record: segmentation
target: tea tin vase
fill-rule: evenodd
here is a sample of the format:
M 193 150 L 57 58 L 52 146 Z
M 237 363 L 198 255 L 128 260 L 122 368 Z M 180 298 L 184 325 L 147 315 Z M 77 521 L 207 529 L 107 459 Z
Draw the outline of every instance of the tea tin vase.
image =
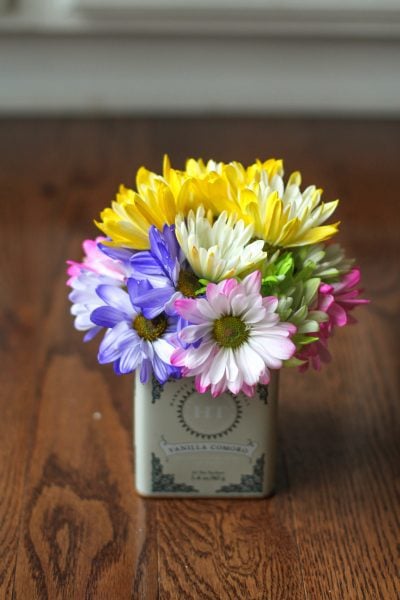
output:
M 250 399 L 242 393 L 236 396 L 227 392 L 214 399 L 210 393 L 201 394 L 196 391 L 193 377 L 168 381 L 162 386 L 154 379 L 145 384 L 135 377 L 134 396 L 136 490 L 143 496 L 200 497 L 266 497 L 274 491 L 274 484 L 277 426 L 278 372 L 273 372 L 269 386 L 258 385 L 254 396 Z

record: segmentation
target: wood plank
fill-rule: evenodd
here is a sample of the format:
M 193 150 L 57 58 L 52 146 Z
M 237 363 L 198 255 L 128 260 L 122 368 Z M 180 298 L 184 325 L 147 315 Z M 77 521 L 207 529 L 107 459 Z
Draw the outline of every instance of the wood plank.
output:
M 366 292 L 373 304 L 358 313 L 359 324 L 337 332 L 331 343 L 333 362 L 319 374 L 309 373 L 303 379 L 289 372 L 282 391 L 282 416 L 287 460 L 293 499 L 294 518 L 306 592 L 310 598 L 398 598 L 400 594 L 398 571 L 398 534 L 400 530 L 399 498 L 396 489 L 400 472 L 400 432 L 395 403 L 399 396 L 398 375 L 399 304 L 398 239 L 394 239 L 393 230 L 399 231 L 398 200 L 392 191 L 397 185 L 396 157 L 400 149 L 400 140 L 388 123 L 366 128 L 354 123 L 347 134 L 343 127 L 334 132 L 321 125 L 310 130 L 309 146 L 321 147 L 322 157 L 319 167 L 325 164 L 327 187 L 338 190 L 343 199 L 339 212 L 343 219 L 342 242 L 361 264 Z M 331 145 L 323 144 L 330 137 Z
M 2 251 L 0 255 L 0 269 L 2 276 L 0 300 L 0 356 L 2 368 L 0 372 L 0 408 L 2 416 L 0 420 L 0 471 L 1 475 L 0 518 L 0 597 L 11 598 L 13 592 L 18 545 L 21 532 L 21 515 L 24 498 L 24 485 L 36 424 L 36 383 L 37 365 L 36 361 L 37 345 L 36 325 L 41 307 L 40 302 L 32 302 L 32 298 L 42 298 L 32 286 L 33 277 L 29 277 L 29 266 L 26 257 L 26 235 L 30 228 L 35 229 L 34 216 L 25 210 L 28 196 L 23 192 L 33 195 L 27 178 L 21 186 L 16 163 L 12 164 L 13 152 L 12 140 L 8 138 L 6 130 L 0 146 L 2 168 L 0 172 L 1 220 Z M 35 281 L 40 280 L 40 274 Z
M 19 391 L 19 402 L 9 406 L 10 420 L 20 438 L 8 437 L 14 462 L 3 458 L 10 474 L 16 481 L 5 496 L 4 504 L 5 520 L 12 543 L 1 545 L 7 555 L 4 565 L 4 589 L 7 597 L 14 593 L 19 598 L 127 597 L 136 592 L 149 599 L 157 597 L 157 579 L 151 577 L 157 561 L 152 511 L 133 493 L 131 405 L 132 378 L 121 379 L 119 387 L 111 369 L 99 370 L 95 359 L 96 349 L 83 347 L 80 334 L 72 331 L 65 286 L 65 259 L 77 251 L 84 229 L 91 228 L 91 217 L 96 211 L 90 191 L 97 181 L 89 160 L 83 168 L 75 165 L 75 148 L 79 147 L 80 129 L 55 123 L 35 137 L 35 123 L 27 124 L 26 131 L 33 130 L 28 138 L 29 149 L 17 144 L 13 147 L 31 158 L 29 176 L 16 180 L 15 190 L 19 203 L 9 196 L 2 202 L 13 206 L 14 214 L 8 230 L 13 238 L 9 248 L 15 247 L 15 233 L 20 233 L 21 247 L 16 249 L 19 262 L 14 259 L 5 264 L 11 284 L 18 282 L 15 267 L 21 276 L 20 285 L 7 299 L 6 306 L 16 305 L 19 313 L 25 314 L 30 328 L 27 345 L 12 323 L 12 339 L 24 368 L 28 397 L 20 395 L 26 388 L 15 384 L 22 366 L 15 362 L 12 385 Z M 103 147 L 109 126 L 99 127 L 99 135 L 88 125 L 92 156 L 98 147 Z M 63 146 L 63 165 L 60 172 L 53 168 L 50 150 L 57 142 Z M 8 175 L 16 174 L 18 163 L 16 152 L 8 157 Z M 49 160 L 34 152 L 38 137 L 42 152 Z M 26 144 L 22 130 L 17 128 L 16 139 Z M 14 519 L 7 519 L 10 504 L 15 510 Z M 80 210 L 85 195 L 85 210 Z M 3 402 L 14 398 L 3 396 Z
M 1 318 L 1 341 L 0 358 L 2 367 L 0 371 L 1 407 L 0 432 L 0 549 L 0 598 L 11 598 L 14 585 L 16 559 L 20 530 L 20 516 L 23 502 L 24 484 L 31 436 L 33 427 L 31 421 L 34 420 L 33 399 L 34 369 L 30 364 L 32 346 L 24 343 L 26 329 L 18 320 L 20 316 L 13 311 Z M 21 365 L 26 365 L 23 381 L 18 387 L 14 383 L 21 379 Z M 15 329 L 11 340 L 9 335 L 10 325 Z M 14 352 L 19 345 L 19 352 Z
M 151 507 L 144 507 L 142 501 L 134 496 L 130 435 L 120 424 L 118 414 L 109 399 L 113 389 L 108 389 L 100 372 L 83 366 L 79 358 L 56 353 L 49 358 L 43 383 L 35 444 L 26 491 L 27 502 L 24 513 L 24 538 L 20 548 L 16 578 L 16 597 L 42 598 L 45 589 L 48 598 L 130 597 L 136 567 L 143 580 L 135 584 L 146 589 L 146 597 L 156 597 L 153 580 L 149 586 L 145 583 L 151 569 L 143 569 L 151 554 L 151 526 L 146 531 L 146 540 L 143 539 L 144 524 L 151 519 Z
M 395 493 L 395 483 L 400 462 L 398 443 L 399 437 L 398 427 L 394 420 L 393 407 L 386 401 L 391 391 L 390 371 L 385 366 L 384 375 L 378 366 L 383 349 L 379 341 L 379 324 L 364 314 L 365 329 L 339 332 L 332 346 L 336 361 L 324 373 L 324 386 L 320 382 L 321 375 L 308 374 L 309 381 L 288 379 L 282 394 L 285 399 L 283 414 L 286 450 L 293 498 L 295 527 L 307 593 L 311 598 L 397 598 L 399 593 L 397 544 L 400 527 L 398 498 Z M 363 358 L 362 364 L 354 358 L 361 354 Z M 368 384 L 364 381 L 368 370 Z
M 294 600 L 305 598 L 300 564 L 292 517 L 290 494 L 285 478 L 282 456 L 279 464 L 280 480 L 278 486 L 278 496 L 261 500 L 167 500 L 160 502 L 158 510 L 160 596 L 166 600 L 178 598 L 213 600 L 243 599 L 262 600 L 266 598 L 283 599 L 290 598 Z

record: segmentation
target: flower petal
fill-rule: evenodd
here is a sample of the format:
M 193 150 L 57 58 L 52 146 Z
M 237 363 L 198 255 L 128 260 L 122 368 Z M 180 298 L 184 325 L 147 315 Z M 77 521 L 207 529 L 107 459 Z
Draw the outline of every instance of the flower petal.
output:
M 260 356 L 247 344 L 244 344 L 235 350 L 235 358 L 244 380 L 249 385 L 255 385 L 259 380 L 260 375 L 264 369 L 264 362 Z
M 168 343 L 165 339 L 159 338 L 153 342 L 153 346 L 156 354 L 164 363 L 171 364 L 171 357 L 175 349 L 172 345 Z
M 173 287 L 165 287 L 163 288 L 154 288 L 138 295 L 135 301 L 135 306 L 141 309 L 144 316 L 148 319 L 152 319 L 164 311 L 166 305 L 175 291 Z
M 97 325 L 102 327 L 111 328 L 122 321 L 128 321 L 127 315 L 116 308 L 109 306 L 102 306 L 95 309 L 90 315 L 91 321 Z
M 119 339 L 122 334 L 126 333 L 129 328 L 125 322 L 121 322 L 111 329 L 107 330 L 107 331 L 99 347 L 98 358 L 99 363 L 102 364 L 112 362 L 120 356 L 121 352 L 119 346 Z
M 205 335 L 211 330 L 211 325 L 207 322 L 201 325 L 190 325 L 182 329 L 181 334 L 180 332 L 180 337 L 184 342 L 188 343 L 192 343 L 200 339 Z
M 134 343 L 123 351 L 119 360 L 119 372 L 124 375 L 133 371 L 137 368 L 140 363 L 142 356 L 140 345 L 139 343 Z
M 127 317 L 132 317 L 134 314 L 134 310 L 130 301 L 129 296 L 125 291 L 118 287 L 109 285 L 101 285 L 96 288 L 97 294 L 105 303 L 127 315 Z
M 260 292 L 261 280 L 261 273 L 258 269 L 244 278 L 242 282 L 241 282 L 245 289 L 248 294 L 254 294 Z
M 209 377 L 211 384 L 216 384 L 223 378 L 225 374 L 226 362 L 227 358 L 226 353 L 224 349 L 220 349 L 216 354 L 213 359 L 212 363 L 209 370 Z
M 151 361 L 147 358 L 142 361 L 140 373 L 140 380 L 142 384 L 147 383 L 152 373 L 152 366 Z
M 200 324 L 204 322 L 204 318 L 198 310 L 198 304 L 199 300 L 197 300 L 186 298 L 181 298 L 176 300 L 174 305 L 177 312 L 180 316 L 184 318 L 191 323 L 196 324 Z

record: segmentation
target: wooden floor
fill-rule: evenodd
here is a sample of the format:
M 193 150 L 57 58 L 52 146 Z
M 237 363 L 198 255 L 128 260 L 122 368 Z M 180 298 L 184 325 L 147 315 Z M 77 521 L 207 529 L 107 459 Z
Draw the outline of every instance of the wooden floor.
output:
M 282 120 L 143 119 L 137 120 L 19 120 L 0 123 L 1 252 L 0 257 L 1 356 L 0 393 L 0 599 L 106 599 L 308 600 L 397 599 L 400 595 L 398 551 L 399 533 L 399 429 L 399 300 L 400 122 Z M 96 342 L 84 345 L 72 326 L 65 284 L 65 259 L 80 257 L 80 240 L 97 235 L 92 221 L 111 200 L 119 183 L 133 184 L 134 173 L 140 164 L 159 170 L 165 150 L 180 167 L 187 155 L 251 161 L 256 157 L 284 157 L 287 172 L 300 168 L 306 182 L 324 186 L 326 200 L 340 196 L 341 240 L 363 269 L 365 294 L 373 299 L 370 306 L 358 310 L 359 324 L 338 332 L 331 344 L 335 361 L 320 374 L 283 372 L 280 408 L 280 442 L 277 495 L 268 500 L 144 500 L 136 495 L 133 483 L 131 377 L 116 378 L 110 367 L 96 365 Z

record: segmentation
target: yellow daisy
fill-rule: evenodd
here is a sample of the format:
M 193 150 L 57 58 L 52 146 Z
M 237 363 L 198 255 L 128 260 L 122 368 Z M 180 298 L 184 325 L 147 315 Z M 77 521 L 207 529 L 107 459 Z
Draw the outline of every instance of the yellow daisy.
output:
M 215 216 L 224 210 L 231 212 L 237 212 L 237 205 L 233 202 L 228 200 L 229 192 L 229 186 L 226 179 L 212 171 L 203 174 L 197 177 L 191 175 L 184 171 L 172 169 L 168 157 L 164 157 L 163 177 L 154 173 L 142 167 L 138 171 L 136 179 L 137 192 L 121 186 L 116 198 L 112 203 L 111 208 L 106 208 L 100 215 L 101 221 L 95 223 L 111 240 L 108 244 L 112 246 L 121 246 L 140 250 L 149 248 L 148 232 L 151 224 L 162 230 L 164 224 L 171 225 L 175 223 L 175 219 L 178 214 L 185 216 L 192 210 L 196 211 L 199 206 L 203 206 Z
M 162 230 L 164 224 L 172 225 L 175 221 L 176 211 L 176 205 L 174 196 L 170 188 L 163 178 L 141 167 L 137 174 L 136 182 L 138 193 L 121 185 L 118 193 L 110 208 L 103 210 L 100 216 L 102 221 L 95 224 L 111 239 L 109 245 L 126 247 L 140 250 L 149 248 L 148 232 L 151 224 Z
M 156 174 L 142 167 L 138 171 L 136 179 L 137 192 L 121 186 L 114 202 L 101 213 L 101 221 L 96 225 L 111 239 L 109 245 L 140 249 L 149 248 L 148 231 L 152 224 L 161 230 L 164 224 L 173 225 L 178 215 L 180 220 L 201 206 L 215 218 L 224 211 L 254 228 L 254 237 L 264 240 L 272 246 L 291 247 L 316 243 L 327 239 L 336 233 L 338 224 L 322 225 L 333 213 L 338 202 L 321 203 L 321 190 L 312 186 L 300 191 L 301 177 L 297 172 L 291 175 L 286 185 L 283 180 L 283 165 L 281 160 L 271 159 L 264 162 L 258 161 L 247 167 L 238 162 L 228 163 L 188 159 L 184 170 L 172 169 L 167 155 L 164 159 L 163 175 Z
M 300 189 L 301 177 L 300 172 L 294 172 L 289 178 L 288 182 L 285 186 L 282 176 L 276 171 L 272 177 L 266 170 L 261 169 L 259 178 L 254 178 L 252 182 L 239 190 L 237 199 L 241 210 L 241 215 L 246 221 L 254 224 L 255 236 L 264 240 L 272 246 L 289 247 L 301 246 L 320 242 L 329 238 L 337 232 L 339 222 L 329 225 L 322 225 L 332 214 L 337 206 L 338 200 L 326 203 L 321 203 L 322 190 L 312 186 L 307 187 L 302 193 Z

